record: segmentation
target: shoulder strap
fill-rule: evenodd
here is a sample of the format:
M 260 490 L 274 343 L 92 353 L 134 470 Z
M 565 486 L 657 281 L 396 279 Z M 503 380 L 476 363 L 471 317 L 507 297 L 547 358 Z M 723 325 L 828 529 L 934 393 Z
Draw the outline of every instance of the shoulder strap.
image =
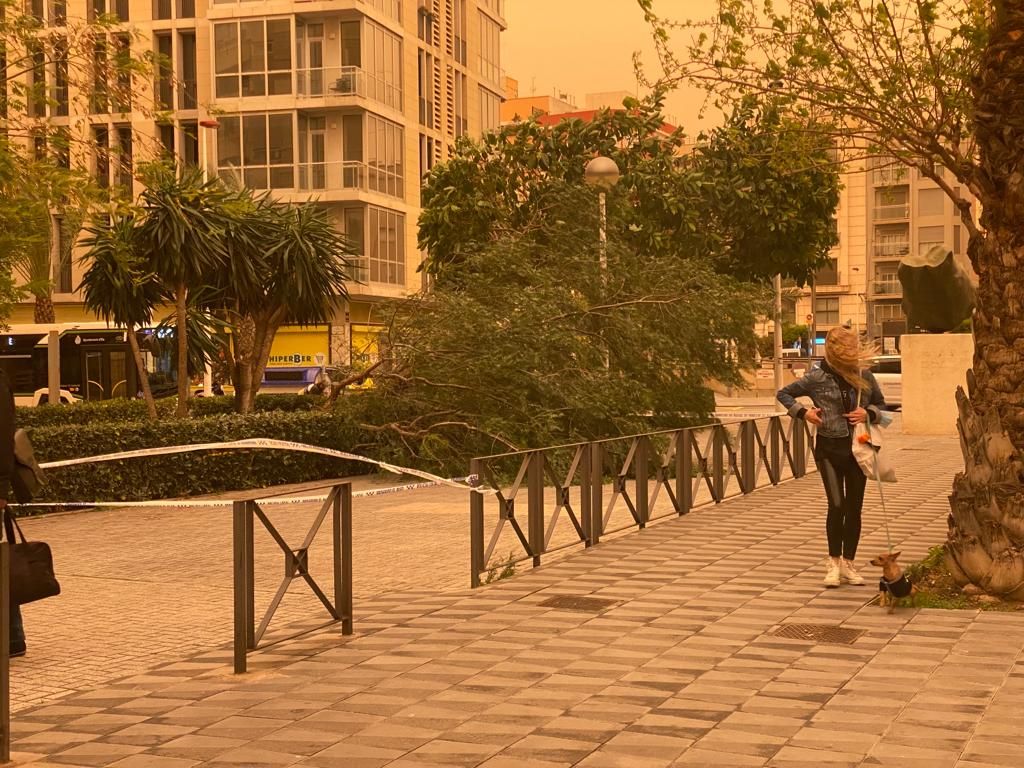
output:
M 3 516 L 3 522 L 6 539 L 9 544 L 16 544 L 17 540 L 15 536 L 15 530 L 21 539 L 21 543 L 26 543 L 26 539 L 23 532 L 9 509 L 5 507 L 2 512 Z

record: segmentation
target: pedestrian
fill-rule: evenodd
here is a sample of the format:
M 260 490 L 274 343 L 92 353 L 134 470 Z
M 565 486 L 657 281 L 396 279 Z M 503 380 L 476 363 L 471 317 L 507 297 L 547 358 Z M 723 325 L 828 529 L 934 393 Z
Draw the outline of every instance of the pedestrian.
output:
M 0 517 L 11 513 L 6 505 L 12 492 L 12 481 L 15 460 L 14 447 L 15 419 L 15 407 L 13 393 L 5 372 L 0 369 Z M 26 655 L 26 641 L 20 607 L 11 602 L 9 607 L 10 629 L 9 656 L 13 658 Z
M 861 515 L 867 479 L 853 454 L 854 425 L 869 420 L 873 425 L 883 422 L 884 399 L 878 384 L 871 372 L 863 369 L 862 362 L 868 355 L 861 348 L 858 336 L 853 330 L 838 326 L 829 331 L 825 340 L 824 360 L 802 377 L 779 391 L 776 396 L 794 419 L 803 419 L 817 428 L 814 446 L 814 456 L 825 488 L 828 504 L 826 523 L 828 555 L 824 585 L 830 588 L 839 587 L 841 583 L 863 586 L 864 580 L 857 571 L 854 563 L 861 532 Z M 801 396 L 810 398 L 814 406 L 808 407 L 796 401 Z

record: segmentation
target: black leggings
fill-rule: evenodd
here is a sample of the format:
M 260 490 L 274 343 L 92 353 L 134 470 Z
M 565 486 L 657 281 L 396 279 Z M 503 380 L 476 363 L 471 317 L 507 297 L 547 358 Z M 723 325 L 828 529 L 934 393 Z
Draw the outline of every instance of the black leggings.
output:
M 815 456 L 828 500 L 828 510 L 826 522 L 829 557 L 842 557 L 852 561 L 855 557 L 861 533 L 862 509 L 867 479 L 853 455 L 848 439 L 842 439 L 842 445 L 822 445 L 825 441 L 819 436 Z

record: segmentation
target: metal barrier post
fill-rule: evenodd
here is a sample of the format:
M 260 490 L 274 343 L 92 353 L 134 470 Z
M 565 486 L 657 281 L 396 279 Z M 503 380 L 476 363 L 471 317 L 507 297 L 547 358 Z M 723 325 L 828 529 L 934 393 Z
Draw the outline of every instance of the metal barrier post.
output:
M 723 427 L 717 425 L 712 428 L 712 483 L 714 500 L 717 504 L 723 500 L 725 493 L 725 469 L 724 456 L 725 444 Z
M 693 436 L 689 429 L 682 429 L 677 433 L 676 444 L 676 495 L 678 507 L 679 516 L 689 513 L 693 505 L 693 471 L 692 458 Z
M 807 423 L 800 419 L 795 419 L 793 423 L 793 436 L 792 441 L 793 463 L 792 469 L 794 478 L 802 478 L 806 473 L 806 439 L 805 424 Z
M 649 443 L 646 437 L 642 436 L 638 438 L 634 458 L 635 492 L 635 502 L 639 519 L 639 528 L 643 530 L 650 518 L 649 501 Z
M 544 464 L 545 458 L 543 452 L 535 451 L 530 455 L 527 478 L 528 486 L 528 541 L 533 554 L 533 567 L 539 567 L 541 563 L 541 556 L 545 549 L 544 498 Z
M 583 446 L 580 458 L 579 472 L 580 476 L 580 521 L 585 541 L 585 548 L 591 547 L 594 542 L 593 538 L 594 526 L 592 507 L 592 494 L 591 490 L 592 476 L 591 464 L 592 456 L 592 444 Z
M 487 565 L 484 561 L 484 513 L 485 499 L 483 494 L 470 491 L 470 524 L 471 546 L 471 588 L 480 587 L 481 581 L 480 575 Z M 478 459 L 473 459 L 470 463 L 470 474 L 482 479 L 483 462 Z
M 252 581 L 252 551 L 250 547 L 252 540 L 252 524 L 248 502 L 234 502 L 233 507 L 233 552 L 234 574 L 234 669 L 235 675 L 245 673 L 247 669 L 247 652 L 250 646 L 250 637 L 254 635 L 253 615 L 250 611 L 251 600 L 250 595 L 254 588 Z
M 591 501 L 590 505 L 591 519 L 591 538 L 594 545 L 598 544 L 603 533 L 603 489 L 604 481 L 603 472 L 604 464 L 602 444 L 595 442 L 590 445 L 590 493 Z
M 0 763 L 10 762 L 11 742 L 9 693 L 10 669 L 9 660 L 10 638 L 10 600 L 9 567 L 10 559 L 9 542 L 0 542 Z
M 778 485 L 781 478 L 782 454 L 781 450 L 782 428 L 782 422 L 780 417 L 775 416 L 771 418 L 769 430 L 770 448 L 770 458 L 772 481 L 773 485 Z
M 748 494 L 755 490 L 755 476 L 757 443 L 756 442 L 756 423 L 751 420 L 740 423 L 741 478 L 741 489 L 744 494 Z
M 335 536 L 334 545 L 335 569 L 335 602 L 339 601 L 337 581 L 341 579 L 340 612 L 342 623 L 342 635 L 349 635 L 353 634 L 354 610 L 354 597 L 352 545 L 353 540 L 352 531 L 352 487 L 350 483 L 346 483 L 341 486 L 335 499 L 334 514 L 334 530 Z

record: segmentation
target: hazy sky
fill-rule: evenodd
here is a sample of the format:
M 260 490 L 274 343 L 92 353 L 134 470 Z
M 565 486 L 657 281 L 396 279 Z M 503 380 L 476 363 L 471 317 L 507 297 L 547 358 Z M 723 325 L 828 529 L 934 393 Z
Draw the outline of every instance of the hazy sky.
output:
M 571 94 L 582 107 L 586 93 L 625 90 L 636 93 L 637 85 L 632 58 L 635 51 L 641 51 L 649 73 L 659 72 L 649 29 L 635 0 L 507 0 L 506 15 L 509 26 L 502 39 L 502 65 L 508 75 L 518 80 L 521 96 L 553 94 L 556 90 Z M 692 92 L 672 94 L 665 109 L 669 117 L 695 135 L 699 127 L 697 114 L 703 98 L 700 94 Z M 656 10 L 677 19 L 703 17 L 714 5 L 714 0 L 657 0 Z

